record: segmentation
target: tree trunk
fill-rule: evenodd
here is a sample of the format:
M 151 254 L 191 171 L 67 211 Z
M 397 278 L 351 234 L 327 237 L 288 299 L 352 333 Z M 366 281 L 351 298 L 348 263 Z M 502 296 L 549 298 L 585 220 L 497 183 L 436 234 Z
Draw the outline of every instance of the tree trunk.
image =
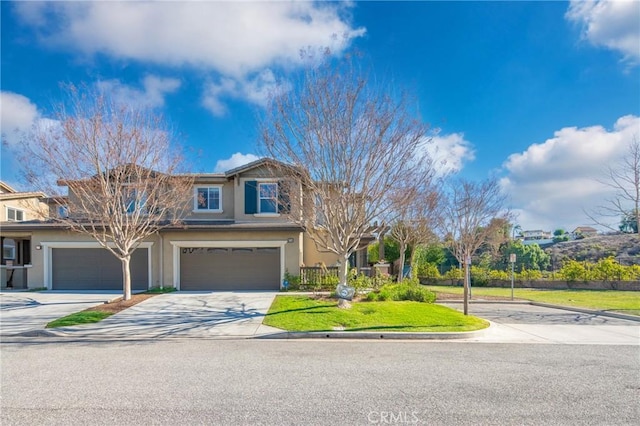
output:
M 348 271 L 349 267 L 348 260 L 348 255 L 345 255 L 341 260 L 340 258 L 338 276 L 339 274 L 339 283 L 336 289 L 337 293 L 340 294 L 339 291 L 342 286 L 348 286 Z M 351 305 L 348 300 L 338 296 L 339 298 L 338 303 L 338 307 L 343 309 L 347 309 L 351 307 Z
M 399 245 L 400 252 L 399 263 L 399 268 L 397 280 L 398 283 L 402 282 L 403 278 L 404 267 L 405 259 L 406 244 L 404 242 L 400 242 Z
M 131 284 L 130 261 L 130 255 L 121 258 L 122 265 L 123 279 L 123 300 L 130 300 L 132 296 L 131 289 Z
M 348 268 L 349 270 L 348 256 L 344 257 L 343 255 L 343 257 L 339 262 L 339 269 L 338 273 L 339 279 L 339 284 L 346 285 L 348 284 Z
M 465 259 L 464 266 L 465 264 L 464 275 L 464 284 L 463 309 L 464 315 L 468 315 L 469 290 L 469 266 Z

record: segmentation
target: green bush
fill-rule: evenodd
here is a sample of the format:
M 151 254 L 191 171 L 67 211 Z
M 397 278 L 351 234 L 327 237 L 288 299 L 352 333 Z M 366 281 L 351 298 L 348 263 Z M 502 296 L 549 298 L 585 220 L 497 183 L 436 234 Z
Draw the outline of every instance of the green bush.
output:
M 300 288 L 301 280 L 299 275 L 295 275 L 291 274 L 287 271 L 285 271 L 284 279 L 289 283 L 287 291 L 295 291 L 300 290 Z
M 367 300 L 372 301 L 383 301 L 387 300 L 400 301 L 415 301 L 427 303 L 433 303 L 436 297 L 434 293 L 419 285 L 417 279 L 405 279 L 401 284 L 388 284 L 379 289 L 379 290 L 368 293 Z

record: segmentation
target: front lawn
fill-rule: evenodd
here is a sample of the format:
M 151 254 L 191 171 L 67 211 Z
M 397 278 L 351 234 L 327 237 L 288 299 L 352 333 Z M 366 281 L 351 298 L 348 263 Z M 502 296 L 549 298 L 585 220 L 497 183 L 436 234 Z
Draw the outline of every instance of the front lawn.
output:
M 54 328 L 94 323 L 98 322 L 114 314 L 108 312 L 94 311 L 90 311 L 86 310 L 86 311 L 77 312 L 55 320 L 50 322 L 46 326 L 46 328 Z
M 602 290 L 549 290 L 518 288 L 514 290 L 514 298 L 558 305 L 584 308 L 605 311 L 614 311 L 634 315 L 640 315 L 640 292 L 632 291 Z M 511 297 L 511 288 L 481 287 L 472 287 L 472 296 L 477 297 L 488 296 Z M 463 288 L 450 286 L 426 286 L 429 290 L 436 293 L 463 294 Z
M 321 299 L 305 296 L 277 296 L 263 322 L 266 325 L 286 330 L 299 332 L 344 330 L 349 331 L 377 331 L 426 332 L 457 332 L 478 330 L 488 327 L 489 323 L 482 319 L 471 316 L 465 316 L 458 311 L 438 305 L 411 301 L 353 302 L 351 309 L 338 309 L 336 300 Z

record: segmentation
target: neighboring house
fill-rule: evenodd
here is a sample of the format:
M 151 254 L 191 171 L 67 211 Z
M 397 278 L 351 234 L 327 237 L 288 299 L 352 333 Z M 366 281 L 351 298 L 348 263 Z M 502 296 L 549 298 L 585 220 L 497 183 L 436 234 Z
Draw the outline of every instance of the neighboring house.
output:
M 527 230 L 522 232 L 522 234 L 524 241 L 553 239 L 553 236 L 551 232 L 549 232 L 541 230 Z
M 572 231 L 572 235 L 574 239 L 580 238 L 584 238 L 596 236 L 598 234 L 598 230 L 592 227 L 588 226 L 581 226 L 576 228 Z
M 0 282 L 3 287 L 9 286 L 26 287 L 26 271 L 24 266 L 31 263 L 31 252 L 29 235 L 21 232 L 13 233 L 0 232 Z M 19 192 L 4 182 L 0 182 L 0 222 L 8 224 L 29 221 L 45 218 L 49 215 L 49 208 L 45 201 L 45 195 L 41 192 Z
M 283 182 L 268 164 L 274 160 L 263 159 L 223 173 L 196 174 L 191 196 L 189 213 L 180 224 L 161 230 L 158 234 L 142 243 L 133 255 L 131 263 L 132 289 L 139 290 L 162 286 L 173 286 L 180 290 L 280 290 L 286 271 L 297 276 L 301 266 L 332 265 L 337 261 L 337 256 L 319 250 L 302 228 L 289 220 L 289 214 L 302 214 L 298 212 L 288 212 L 286 203 L 282 203 Z M 0 230 L 2 236 L 22 236 L 30 255 L 22 260 L 29 270 L 25 286 L 32 288 L 43 287 L 56 290 L 122 290 L 121 262 L 89 236 L 69 232 L 54 220 L 15 222 L 4 222 Z M 366 267 L 366 247 L 354 255 L 353 264 L 358 267 Z M 51 216 L 68 213 L 56 210 Z M 50 200 L 52 205 L 60 205 L 59 200 Z M 5 276 L 2 286 L 7 285 Z
M 540 245 L 551 244 L 553 241 L 553 236 L 551 232 L 540 230 L 526 230 L 521 232 L 522 239 L 522 243 L 525 245 L 537 244 Z

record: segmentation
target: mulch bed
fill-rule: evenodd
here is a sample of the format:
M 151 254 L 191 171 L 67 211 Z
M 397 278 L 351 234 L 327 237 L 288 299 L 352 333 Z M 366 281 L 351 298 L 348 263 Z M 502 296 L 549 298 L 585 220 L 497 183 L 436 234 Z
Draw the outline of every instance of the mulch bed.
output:
M 87 311 L 96 311 L 109 313 L 114 314 L 131 307 L 158 294 L 153 294 L 141 293 L 139 294 L 133 294 L 131 299 L 127 301 L 123 301 L 121 297 L 110 303 L 105 303 L 85 310 Z

